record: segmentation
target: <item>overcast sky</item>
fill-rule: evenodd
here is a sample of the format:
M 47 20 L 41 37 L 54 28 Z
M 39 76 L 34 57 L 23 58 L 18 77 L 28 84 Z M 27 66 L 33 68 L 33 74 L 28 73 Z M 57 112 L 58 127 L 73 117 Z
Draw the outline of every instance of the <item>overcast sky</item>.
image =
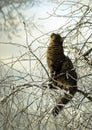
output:
M 53 3 L 53 5 L 51 2 L 47 3 L 48 2 L 43 2 L 42 4 L 36 5 L 30 8 L 29 6 L 29 8 L 24 10 L 23 13 L 26 15 L 24 16 L 30 17 L 30 20 L 33 24 L 33 21 L 35 26 L 36 24 L 36 27 L 40 30 L 39 32 L 36 28 L 32 29 L 34 28 L 31 29 L 31 25 L 29 26 L 30 28 L 29 28 L 31 32 L 34 37 L 34 39 L 42 34 L 40 32 L 41 30 L 44 34 L 46 33 L 57 29 L 61 26 L 61 20 L 62 22 L 62 24 L 64 24 L 64 20 L 62 17 L 62 20 L 61 19 L 61 18 L 49 18 L 48 19 L 49 15 L 48 13 L 52 13 L 54 8 L 56 7 L 56 4 Z M 18 32 L 19 37 L 17 37 L 11 34 L 12 38 L 13 39 L 8 39 L 7 37 L 7 33 L 2 31 L 0 33 L 1 37 L 0 42 L 10 42 L 17 43 L 21 44 L 26 45 L 25 40 L 26 39 L 23 21 L 22 20 L 20 24 L 21 30 L 22 31 Z M 17 47 L 17 49 L 14 45 L 14 47 L 11 45 L 7 45 L 9 44 L 5 45 L 0 43 L 0 59 L 6 58 L 20 54 L 19 53 L 19 49 L 21 49 Z M 31 42 L 31 38 L 32 39 L 29 35 L 29 42 Z M 28 21 L 25 21 L 26 24 L 28 24 Z M 34 15 L 34 20 L 33 18 Z

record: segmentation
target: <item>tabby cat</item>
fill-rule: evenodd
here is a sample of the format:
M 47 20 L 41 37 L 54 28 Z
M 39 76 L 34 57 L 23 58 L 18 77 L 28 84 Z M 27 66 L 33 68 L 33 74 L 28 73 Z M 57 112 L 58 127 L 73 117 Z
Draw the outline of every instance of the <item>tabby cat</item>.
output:
M 52 33 L 50 37 L 50 43 L 47 50 L 47 61 L 48 67 L 50 71 L 50 81 L 49 79 L 50 83 L 52 81 L 53 84 L 58 87 L 67 91 L 69 91 L 69 94 L 65 93 L 63 97 L 60 100 L 55 107 L 52 112 L 54 116 L 57 116 L 62 109 L 63 109 L 64 105 L 68 103 L 73 97 L 77 90 L 77 74 L 70 59 L 68 58 L 70 57 L 65 56 L 63 46 L 64 37 L 62 37 L 58 34 Z M 51 88 L 53 88 L 52 86 Z

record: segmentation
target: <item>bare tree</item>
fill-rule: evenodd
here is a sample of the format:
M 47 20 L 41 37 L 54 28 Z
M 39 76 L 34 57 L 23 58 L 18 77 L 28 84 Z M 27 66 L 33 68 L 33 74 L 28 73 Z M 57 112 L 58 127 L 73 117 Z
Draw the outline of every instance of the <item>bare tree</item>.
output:
M 25 16 L 27 15 L 23 13 L 23 11 L 28 9 L 29 7 L 32 8 L 36 3 L 36 5 L 40 3 L 40 1 L 38 2 L 35 0 L 18 0 L 20 1 L 16 0 L 1 0 L 0 3 L 0 31 L 4 31 L 8 34 L 8 38 L 12 38 L 12 35 L 14 35 L 18 36 L 18 32 L 19 32 L 21 28 L 21 23 L 22 25 L 23 21 L 29 21 L 30 25 L 31 23 L 30 19 L 29 19 Z M 35 19 L 33 18 L 32 18 L 33 20 L 32 21 Z
M 48 85 L 49 73 L 46 61 L 45 53 L 47 48 L 47 44 L 49 39 L 50 34 L 53 30 L 47 33 L 40 31 L 36 25 L 35 28 L 42 33 L 38 38 L 33 39 L 31 43 L 28 42 L 28 31 L 26 23 L 24 22 L 25 35 L 26 39 L 26 44 L 22 45 L 18 43 L 3 43 L 11 46 L 15 46 L 17 49 L 21 47 L 21 51 L 17 57 L 13 57 L 5 60 L 0 59 L 0 129 L 3 130 L 17 130 L 17 129 L 21 130 L 25 129 L 30 130 L 52 130 L 50 129 L 57 130 L 75 130 L 73 129 L 80 130 L 80 129 L 87 130 L 92 130 L 92 99 L 91 101 L 92 93 L 92 48 L 91 44 L 92 40 L 92 22 L 91 18 L 92 12 L 91 4 L 85 4 L 80 1 L 72 1 L 71 0 L 67 1 L 57 2 L 55 7 L 52 13 L 48 12 L 48 19 L 53 17 L 60 18 L 62 24 L 62 18 L 66 20 L 66 23 L 60 25 L 58 29 L 54 31 L 66 37 L 64 44 L 65 53 L 70 57 L 77 71 L 78 75 L 78 87 L 79 91 L 74 97 L 70 103 L 66 105 L 59 115 L 55 119 L 51 112 L 54 107 L 59 96 L 63 96 L 64 91 L 58 88 L 54 90 L 50 90 Z M 27 1 L 22 1 L 25 2 Z

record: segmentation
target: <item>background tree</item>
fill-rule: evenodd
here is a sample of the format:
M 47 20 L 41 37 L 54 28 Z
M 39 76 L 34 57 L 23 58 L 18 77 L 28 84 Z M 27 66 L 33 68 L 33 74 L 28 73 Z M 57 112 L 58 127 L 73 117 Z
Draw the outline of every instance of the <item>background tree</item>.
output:
M 92 96 L 92 48 L 91 44 L 92 40 L 92 22 L 91 18 L 92 12 L 92 6 L 90 1 L 87 3 L 78 0 L 74 1 L 51 1 L 54 6 L 53 10 L 47 12 L 47 16 L 40 20 L 44 23 L 50 19 L 54 22 L 53 20 L 57 19 L 59 20 L 59 24 L 57 29 L 53 29 L 47 32 L 44 31 L 43 26 L 39 26 L 34 24 L 37 34 L 39 31 L 39 36 L 34 33 L 31 28 L 29 28 L 30 23 L 27 22 L 21 11 L 24 7 L 25 4 L 29 5 L 26 0 L 22 1 L 15 1 L 9 0 L 7 1 L 5 0 L 0 2 L 1 10 L 0 8 L 1 17 L 0 24 L 1 22 L 1 27 L 8 28 L 13 34 L 17 35 L 17 28 L 19 21 L 22 26 L 24 31 L 23 36 L 26 40 L 21 44 L 15 41 L 11 42 L 0 42 L 0 47 L 2 44 L 6 47 L 11 46 L 12 50 L 16 49 L 17 55 L 11 55 L 11 57 L 3 59 L 1 56 L 0 61 L 0 130 L 16 130 L 20 129 L 21 130 L 25 129 L 30 130 L 34 129 L 37 130 L 41 130 L 45 129 L 49 130 L 53 129 L 54 130 L 69 130 L 73 129 L 80 130 L 78 129 L 87 130 L 92 130 L 92 101 L 87 97 Z M 55 119 L 51 113 L 51 112 L 56 104 L 57 97 L 62 96 L 64 92 L 60 89 L 54 90 L 50 90 L 48 86 L 48 71 L 45 54 L 49 41 L 49 37 L 52 32 L 59 33 L 63 36 L 66 36 L 64 43 L 65 54 L 69 56 L 74 64 L 78 74 L 78 87 L 82 92 L 76 94 L 71 102 L 67 105 L 65 107 Z M 29 1 L 32 8 L 34 1 Z M 17 18 L 18 16 L 18 21 L 14 22 L 13 20 Z M 46 29 L 47 28 L 48 24 L 45 24 Z M 53 22 L 49 22 L 49 27 L 51 23 Z M 28 38 L 31 37 L 31 40 Z

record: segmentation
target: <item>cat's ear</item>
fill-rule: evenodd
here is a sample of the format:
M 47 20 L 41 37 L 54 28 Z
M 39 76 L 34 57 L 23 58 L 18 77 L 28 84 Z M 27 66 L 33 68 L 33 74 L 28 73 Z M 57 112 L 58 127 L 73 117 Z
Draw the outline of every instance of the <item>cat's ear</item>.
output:
M 63 43 L 66 37 L 61 37 L 61 43 Z

